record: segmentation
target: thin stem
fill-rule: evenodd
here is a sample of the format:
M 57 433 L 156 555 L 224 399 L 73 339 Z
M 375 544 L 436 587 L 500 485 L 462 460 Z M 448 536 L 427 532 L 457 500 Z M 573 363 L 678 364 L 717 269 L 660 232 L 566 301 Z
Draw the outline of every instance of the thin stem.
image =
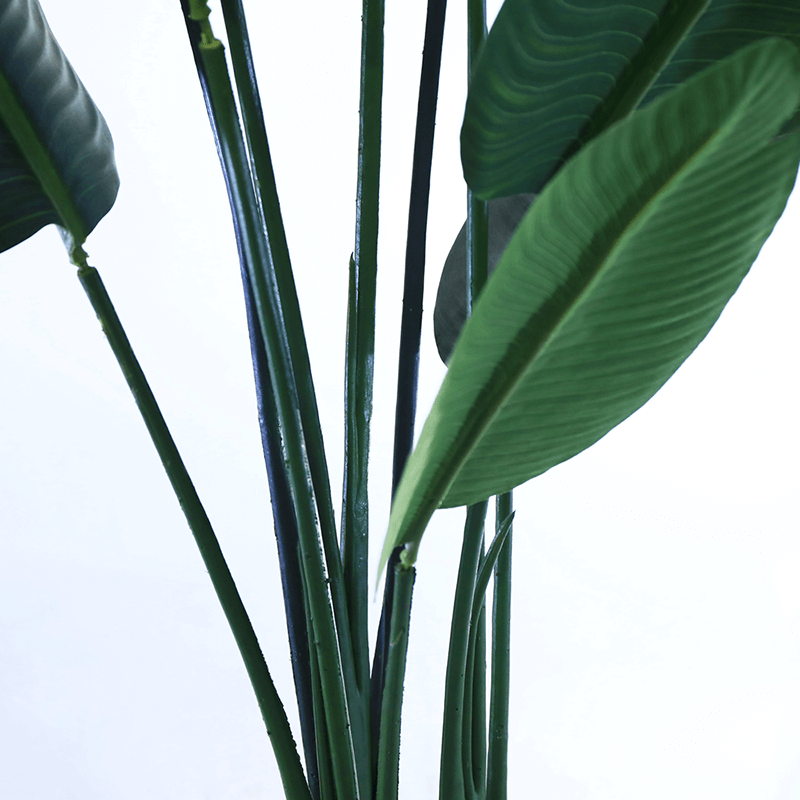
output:
M 245 298 L 245 304 L 255 381 L 258 413 L 272 508 L 284 602 L 291 661 L 309 786 L 315 800 L 320 798 L 313 698 L 314 694 L 311 667 L 316 662 L 310 659 L 309 636 L 300 562 L 297 524 L 284 465 L 280 455 L 281 445 L 275 403 L 270 379 L 264 342 L 255 312 L 255 303 L 246 269 L 242 265 L 242 276 Z M 239 247 L 241 252 L 241 238 L 235 225 Z
M 309 634 L 300 562 L 297 523 L 281 451 L 280 431 L 265 346 L 257 316 L 256 305 L 245 259 L 245 249 L 241 224 L 236 214 L 232 213 L 235 235 L 240 263 L 255 383 L 258 417 L 269 487 L 279 562 L 291 659 L 306 766 L 311 794 L 317 800 L 320 792 L 317 765 L 312 680 L 309 653 Z M 206 103 L 209 121 L 216 141 L 219 157 L 224 169 L 219 132 L 211 104 L 208 79 L 199 48 L 201 36 L 200 23 L 187 17 L 186 23 L 195 63 Z M 230 180 L 226 180 L 231 211 L 236 210 Z
M 468 682 L 466 688 L 467 697 L 471 692 L 470 713 L 470 726 L 465 728 L 465 738 L 470 736 L 470 758 L 468 763 L 472 766 L 471 774 L 465 775 L 465 780 L 471 783 L 473 797 L 482 797 L 485 790 L 486 768 L 486 620 L 485 598 L 479 604 L 478 613 L 472 624 L 475 632 L 470 649 L 470 656 L 468 660 Z
M 446 0 L 429 0 L 428 4 L 413 157 L 406 252 L 404 290 L 401 329 L 395 431 L 393 477 L 393 494 L 398 484 L 413 444 L 416 404 L 424 280 L 426 238 L 432 155 L 446 5 Z
M 478 578 L 477 572 L 470 620 L 470 627 L 465 684 L 463 729 L 464 773 L 465 790 L 470 797 L 476 800 L 485 792 L 486 764 L 486 635 L 485 589 L 477 586 Z M 487 205 L 468 190 L 467 198 L 466 245 L 467 290 L 466 307 L 468 318 L 488 278 L 488 228 Z M 472 75 L 486 36 L 486 15 L 485 0 L 468 0 L 468 79 Z M 485 562 L 484 545 L 482 541 L 480 559 L 481 563 Z
M 512 539 L 511 535 L 512 493 L 498 496 L 496 503 L 496 525 L 501 526 L 506 519 L 509 527 L 495 565 L 492 613 L 492 654 L 490 688 L 489 737 L 486 800 L 506 800 L 507 794 L 508 720 L 509 710 L 510 654 L 511 580 Z
M 333 583 L 338 571 L 338 560 L 332 557 L 337 552 L 335 522 L 329 479 L 319 416 L 303 325 L 282 217 L 244 13 L 241 0 L 222 0 L 221 4 L 229 40 L 232 61 L 256 191 L 256 198 L 268 240 L 263 268 L 273 271 L 284 312 L 284 324 L 290 352 L 293 372 L 298 389 L 298 404 L 309 461 L 309 465 L 328 565 Z
M 97 271 L 84 262 L 78 269 L 78 276 L 93 307 L 129 386 L 193 534 L 219 600 L 235 638 L 258 702 L 275 754 L 287 798 L 291 800 L 310 800 L 311 796 L 284 709 L 278 696 L 252 626 L 209 521 L 119 319 Z
M 446 0 L 428 0 L 413 157 L 406 251 L 403 305 L 401 323 L 393 463 L 392 496 L 396 490 L 413 444 L 418 378 L 419 355 L 421 336 L 427 221 L 434 133 L 446 5 Z M 388 560 L 383 602 L 376 644 L 370 687 L 370 700 L 372 727 L 377 730 L 380 719 L 391 624 L 395 571 L 402 548 L 396 548 Z
M 363 663 L 359 672 L 357 668 L 346 591 L 347 582 L 344 576 L 336 535 L 328 472 L 314 388 L 300 310 L 287 245 L 243 7 L 240 0 L 221 0 L 249 151 L 256 197 L 268 243 L 264 268 L 273 273 L 283 314 L 282 322 L 287 340 L 294 379 L 297 387 L 297 404 L 302 425 L 301 432 L 308 459 L 308 468 L 317 504 L 318 521 L 330 582 L 330 586 L 353 741 L 361 791 L 366 791 L 370 781 L 369 759 L 368 708 L 365 688 L 363 701 L 359 687 L 359 677 L 365 687 L 368 679 L 368 655 L 361 655 Z M 367 624 L 364 618 L 362 637 L 367 648 Z M 362 610 L 366 617 L 366 604 Z
M 356 200 L 356 222 L 354 255 L 351 262 L 346 354 L 345 397 L 345 438 L 342 501 L 341 552 L 358 696 L 358 712 L 369 735 L 370 672 L 368 610 L 369 605 L 368 548 L 369 522 L 368 471 L 370 444 L 370 426 L 373 403 L 373 379 L 379 207 L 384 41 L 384 0 L 363 0 L 360 88 L 358 162 Z M 371 747 L 368 747 L 371 783 L 373 778 Z
M 461 557 L 456 585 L 445 684 L 444 713 L 440 775 L 440 800 L 464 800 L 466 788 L 463 731 L 467 661 L 476 578 L 480 563 L 483 544 L 483 529 L 487 506 L 487 500 L 468 507 Z
M 415 580 L 415 569 L 398 564 L 395 568 L 395 576 L 391 626 L 379 739 L 379 756 L 375 798 L 379 800 L 397 800 L 399 784 L 399 759 L 403 692 L 407 655 L 413 585 Z
M 217 122 L 221 155 L 225 165 L 224 171 L 234 206 L 234 215 L 240 220 L 245 261 L 256 302 L 256 310 L 268 356 L 270 377 L 274 388 L 277 411 L 283 438 L 283 451 L 289 485 L 297 518 L 301 555 L 306 582 L 306 598 L 313 623 L 313 640 L 319 667 L 337 794 L 342 797 L 358 797 L 356 764 L 351 722 L 349 717 L 338 638 L 327 587 L 328 583 L 322 555 L 313 483 L 309 470 L 309 456 L 305 441 L 297 386 L 294 380 L 290 347 L 283 323 L 286 317 L 274 272 L 265 268 L 269 262 L 259 209 L 254 196 L 247 158 L 221 43 L 211 36 L 201 40 L 200 51 L 207 77 L 212 110 Z

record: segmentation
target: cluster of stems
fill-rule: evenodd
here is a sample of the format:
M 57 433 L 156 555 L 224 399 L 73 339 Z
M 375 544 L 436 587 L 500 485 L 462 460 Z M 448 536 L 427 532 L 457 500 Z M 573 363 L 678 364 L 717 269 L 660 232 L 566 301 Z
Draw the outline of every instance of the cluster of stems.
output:
M 213 530 L 99 276 L 80 250 L 78 273 L 132 391 L 194 535 L 250 677 L 289 800 L 396 799 L 398 795 L 401 711 L 415 569 L 394 555 L 387 570 L 384 602 L 372 665 L 368 637 L 368 468 L 373 385 L 383 76 L 384 0 L 363 0 L 363 11 L 355 246 L 350 262 L 345 384 L 345 454 L 341 525 L 338 533 L 309 359 L 279 203 L 242 0 L 221 0 L 233 76 L 231 80 L 222 42 L 213 33 L 205 0 L 181 0 L 188 35 L 226 183 L 239 254 L 263 447 L 272 503 L 304 757 L 304 765 L 251 624 Z M 441 797 L 461 800 L 504 797 L 508 672 L 508 620 L 510 496 L 498 501 L 497 536 L 487 551 L 483 531 L 486 502 L 469 509 L 453 619 L 443 736 Z M 397 397 L 393 490 L 397 485 L 413 443 L 419 358 L 429 190 L 446 0 L 429 0 L 420 86 L 410 202 Z M 486 279 L 486 207 L 470 195 L 468 205 L 470 304 Z M 496 570 L 490 708 L 487 752 L 485 594 L 492 569 Z M 485 34 L 484 0 L 470 0 L 470 69 Z

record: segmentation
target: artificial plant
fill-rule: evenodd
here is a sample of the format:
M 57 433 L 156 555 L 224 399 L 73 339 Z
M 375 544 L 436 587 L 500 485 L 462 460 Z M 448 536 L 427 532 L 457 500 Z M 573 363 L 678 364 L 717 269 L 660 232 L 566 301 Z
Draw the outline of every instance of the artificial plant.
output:
M 481 3 L 470 4 L 470 87 L 462 136 L 462 158 L 470 195 L 461 290 L 439 297 L 471 314 L 451 355 L 447 377 L 410 460 L 414 426 L 427 204 L 445 3 L 429 2 L 410 203 L 395 445 L 395 500 L 381 562 L 388 565 L 384 610 L 371 670 L 366 608 L 373 588 L 367 570 L 367 479 L 378 223 L 383 3 L 364 2 L 356 239 L 350 266 L 346 371 L 346 461 L 341 524 L 336 521 L 313 384 L 261 108 L 243 6 L 235 0 L 221 2 L 230 59 L 204 2 L 184 2 L 188 36 L 227 185 L 241 262 L 263 443 L 268 468 L 299 711 L 303 765 L 253 631 L 206 517 L 103 287 L 82 248 L 88 234 L 110 208 L 116 187 L 109 134 L 52 38 L 35 0 L 17 0 L 4 4 L 1 39 L 7 248 L 51 222 L 64 229 L 70 256 L 126 375 L 189 521 L 238 643 L 273 743 L 287 797 L 396 797 L 404 662 L 417 550 L 430 515 L 441 506 L 469 505 L 454 611 L 443 728 L 441 797 L 502 797 L 505 793 L 508 603 L 511 508 L 507 494 L 500 501 L 495 538 L 484 541 L 485 502 L 583 451 L 647 401 L 702 340 L 747 272 L 782 211 L 796 174 L 800 151 L 793 118 L 800 104 L 799 13 L 770 3 L 662 2 L 568 8 L 555 3 L 507 1 L 487 37 Z M 485 288 L 488 243 L 494 235 L 483 201 L 522 194 L 535 196 Z M 486 720 L 485 593 L 494 564 L 499 562 L 495 590 L 490 720 Z M 62 109 L 77 118 L 75 144 L 61 134 Z M 51 86 L 65 86 L 66 99 L 53 106 Z M 102 197 L 84 209 L 92 192 Z

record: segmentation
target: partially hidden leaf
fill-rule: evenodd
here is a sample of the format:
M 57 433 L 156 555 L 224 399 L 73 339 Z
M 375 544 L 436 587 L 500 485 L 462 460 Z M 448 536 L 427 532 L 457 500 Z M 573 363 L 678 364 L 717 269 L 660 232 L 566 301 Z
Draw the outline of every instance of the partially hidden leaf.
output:
M 439 285 L 433 316 L 434 332 L 438 351 L 443 361 L 448 362 L 457 338 L 467 317 L 466 236 L 466 223 L 462 227 L 446 259 Z M 492 273 L 521 220 L 533 201 L 535 195 L 525 194 L 488 201 L 488 275 Z
M 800 47 L 800 5 L 772 0 L 637 0 L 621 5 L 609 1 L 567 5 L 559 0 L 506 0 L 490 33 L 470 86 L 461 141 L 464 172 L 468 185 L 484 199 L 526 192 L 538 193 L 546 181 L 585 143 L 642 103 L 648 103 L 698 72 L 757 40 L 773 36 L 785 37 Z
M 53 36 L 37 0 L 8 0 L 0 4 L 0 252 L 12 247 L 52 222 L 61 228 L 70 253 L 79 247 L 114 203 L 119 185 L 111 136 L 105 121 Z
M 399 544 L 407 543 L 406 561 L 413 562 L 425 525 L 436 508 L 469 504 L 510 489 L 583 451 L 644 404 L 667 380 L 707 334 L 750 267 L 781 214 L 793 185 L 800 156 L 800 135 L 771 140 L 800 103 L 800 53 L 786 40 L 770 39 L 753 44 L 707 70 L 605 132 L 580 151 L 547 186 L 526 215 L 476 305 L 453 352 L 450 367 L 395 495 L 383 559 Z
M 590 3 L 564 3 L 559 0 L 505 0 L 485 43 L 470 84 L 461 137 L 461 153 L 465 179 L 472 190 L 484 199 L 523 193 L 536 193 L 579 145 L 590 138 L 589 128 L 629 113 L 641 99 L 662 62 L 669 58 L 672 40 L 681 38 L 708 0 L 631 0 L 623 6 L 613 0 L 594 0 Z
M 691 29 L 643 99 L 642 106 L 650 103 L 666 91 L 684 82 L 699 71 L 760 39 L 776 36 L 790 40 L 795 46 L 800 47 L 800 5 L 796 3 L 767 0 L 713 0 Z

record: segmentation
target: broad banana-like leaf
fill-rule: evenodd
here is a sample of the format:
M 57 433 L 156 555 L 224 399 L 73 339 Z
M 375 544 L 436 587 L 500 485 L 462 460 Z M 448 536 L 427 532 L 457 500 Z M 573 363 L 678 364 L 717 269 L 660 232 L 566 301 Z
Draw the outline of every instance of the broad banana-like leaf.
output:
M 800 162 L 800 134 L 771 139 L 800 104 L 800 52 L 786 40 L 759 41 L 707 70 L 606 131 L 578 153 L 545 188 L 523 220 L 477 302 L 451 357 L 450 367 L 395 495 L 383 559 L 400 543 L 409 544 L 404 558 L 413 562 L 425 525 L 436 508 L 469 504 L 510 489 L 583 451 L 644 404 L 667 380 L 707 334 L 750 267 L 785 206 Z
M 644 98 L 648 103 L 673 86 L 755 40 L 779 35 L 800 46 L 800 4 L 769 0 L 632 0 L 623 6 L 609 0 L 565 4 L 559 0 L 506 0 L 491 30 L 471 82 L 461 137 L 462 161 L 466 183 L 483 199 L 527 192 L 538 193 L 549 178 L 586 142 L 635 108 Z
M 700 70 L 733 53 L 737 49 L 758 39 L 778 35 L 788 38 L 800 47 L 800 6 L 777 3 L 773 0 L 746 3 L 739 0 L 713 0 L 683 40 L 642 101 L 643 107 L 665 91 L 683 82 Z M 533 185 L 539 186 L 544 175 L 557 169 L 564 158 L 579 148 L 584 139 L 599 130 L 613 115 L 614 104 L 619 105 L 619 98 L 646 85 L 644 81 L 635 82 L 630 68 L 638 65 L 644 54 L 632 57 L 630 66 L 604 101 L 597 105 L 598 96 L 561 97 L 561 103 L 548 107 L 543 96 L 530 91 L 530 105 L 521 109 L 523 116 L 518 122 L 521 131 L 529 120 L 537 119 L 538 102 L 542 107 L 541 121 L 530 135 L 546 153 L 561 152 L 554 165 L 547 159 Z M 434 331 L 440 355 L 447 364 L 456 339 L 466 320 L 466 309 L 461 285 L 465 283 L 466 269 L 465 229 L 462 228 L 445 262 L 434 311 Z M 490 272 L 508 242 L 521 216 L 515 196 L 504 205 L 504 198 L 489 201 L 489 266 Z M 591 122 L 572 119 L 574 140 L 550 138 L 567 120 L 557 118 L 568 102 L 582 104 L 588 109 L 594 106 Z M 559 66 L 559 81 L 565 69 L 570 71 L 571 84 L 581 92 L 581 64 L 570 62 Z M 493 30 L 492 47 L 501 49 L 493 58 L 494 63 L 509 58 L 500 41 L 501 27 Z M 503 137 L 518 130 L 494 112 L 499 125 L 497 147 L 501 146 Z M 574 33 L 579 37 L 587 32 L 581 26 L 583 19 L 580 12 L 570 8 L 577 22 Z M 787 133 L 800 128 L 800 112 L 780 132 Z M 644 42 L 645 49 L 659 38 L 659 28 L 654 28 Z M 513 165 L 521 155 L 509 144 L 508 162 Z M 530 80 L 538 78 L 534 71 L 544 69 L 538 62 L 530 62 Z M 487 60 L 478 72 L 486 87 L 486 72 L 491 62 Z M 547 5 L 537 2 L 533 10 L 547 17 Z M 665 7 L 661 17 L 666 21 L 677 6 Z M 470 109 L 479 108 L 475 99 L 480 89 L 479 85 L 473 92 Z M 601 41 L 579 42 L 577 46 L 603 46 Z M 560 21 L 567 30 L 569 21 L 564 8 Z M 612 63 L 612 55 L 605 51 L 597 55 Z M 651 61 L 658 61 L 664 53 L 662 48 Z M 586 75 L 582 83 L 584 89 L 592 75 Z M 507 3 L 509 10 L 503 14 L 511 14 L 515 4 Z M 482 134 L 487 137 L 491 132 L 491 123 Z M 662 37 L 667 27 L 661 24 Z M 465 123 L 465 131 L 473 130 Z M 515 36 L 518 29 L 511 25 Z M 631 47 L 632 41 L 622 40 Z M 548 114 L 554 115 L 548 124 Z
M 444 362 L 448 363 L 456 340 L 467 318 L 466 223 L 462 227 L 446 259 L 438 289 L 433 318 L 435 340 L 439 354 Z M 517 227 L 533 201 L 534 195 L 524 194 L 488 201 L 488 274 L 491 275 Z
M 49 223 L 57 224 L 61 229 L 70 252 L 81 244 L 114 203 L 119 185 L 112 140 L 107 125 L 52 34 L 37 0 L 3 0 L 0 4 L 0 252 L 13 247 Z

